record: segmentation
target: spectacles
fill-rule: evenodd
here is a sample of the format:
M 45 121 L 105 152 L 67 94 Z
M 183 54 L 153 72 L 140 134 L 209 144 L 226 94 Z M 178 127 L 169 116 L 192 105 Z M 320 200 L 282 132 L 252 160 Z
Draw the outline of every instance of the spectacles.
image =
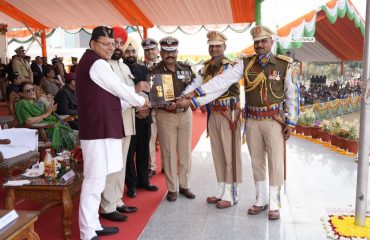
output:
M 109 43 L 104 43 L 96 40 L 96 42 L 100 43 L 101 44 L 105 47 L 115 47 L 116 44 L 115 43 L 107 42 Z
M 35 92 L 35 88 L 31 88 L 29 89 L 25 89 L 25 92 L 28 93 Z

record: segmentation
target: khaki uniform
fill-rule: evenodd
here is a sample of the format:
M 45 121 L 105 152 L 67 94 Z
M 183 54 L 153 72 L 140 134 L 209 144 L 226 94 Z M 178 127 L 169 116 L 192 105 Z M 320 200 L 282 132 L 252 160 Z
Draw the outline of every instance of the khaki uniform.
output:
M 208 131 L 210 138 L 212 154 L 217 178 L 221 191 L 218 192 L 216 197 L 220 199 L 233 202 L 237 202 L 237 183 L 242 183 L 241 145 L 240 121 L 238 121 L 234 137 L 235 149 L 232 149 L 232 135 L 229 123 L 229 119 L 231 119 L 230 99 L 233 98 L 238 100 L 240 91 L 238 83 L 235 83 L 221 96 L 208 104 L 209 117 L 208 120 Z M 215 76 L 223 73 L 223 71 L 232 63 L 225 57 L 224 57 L 213 63 L 211 60 L 206 61 L 202 70 L 201 75 L 204 83 Z M 232 159 L 232 151 L 235 151 L 236 175 L 234 181 Z M 231 188 L 224 187 L 231 185 Z M 241 111 L 238 107 L 236 111 Z
M 185 189 L 189 189 L 189 180 L 191 168 L 191 146 L 192 124 L 192 112 L 190 108 L 186 109 L 178 109 L 172 112 L 168 112 L 163 109 L 156 109 L 156 117 L 161 153 L 163 157 L 165 176 L 168 191 L 173 192 L 177 191 L 178 186 Z M 151 74 L 172 74 L 175 96 L 178 97 L 195 76 L 192 71 L 189 65 L 177 62 L 175 73 L 166 68 L 163 62 L 161 62 L 151 70 Z
M 24 59 L 18 56 L 15 56 L 12 61 L 12 64 L 13 72 L 18 72 L 19 76 L 22 80 L 23 81 L 28 81 L 33 83 L 33 73 L 30 66 L 27 63 Z

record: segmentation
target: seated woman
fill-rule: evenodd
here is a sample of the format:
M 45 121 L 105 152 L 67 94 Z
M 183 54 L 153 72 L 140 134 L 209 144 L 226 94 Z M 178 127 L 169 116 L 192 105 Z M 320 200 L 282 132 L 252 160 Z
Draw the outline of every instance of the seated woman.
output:
M 58 106 L 52 103 L 47 109 L 41 101 L 36 100 L 35 88 L 32 84 L 28 83 L 22 83 L 20 86 L 20 91 L 22 99 L 17 102 L 15 106 L 15 110 L 19 123 L 21 126 L 25 124 L 30 125 L 37 123 L 43 123 L 54 124 L 55 128 L 46 129 L 47 134 L 51 142 L 51 146 L 58 152 L 59 152 L 65 149 L 70 150 L 74 148 L 75 142 L 75 138 L 74 131 L 68 126 L 62 124 L 55 115 L 54 112 Z
M 55 78 L 55 73 L 52 67 L 47 67 L 46 70 L 46 77 L 44 77 L 41 81 L 41 86 L 43 90 L 44 90 L 46 94 L 50 94 L 53 96 L 57 95 L 56 94 L 60 89 L 62 85 L 62 84 L 59 80 Z

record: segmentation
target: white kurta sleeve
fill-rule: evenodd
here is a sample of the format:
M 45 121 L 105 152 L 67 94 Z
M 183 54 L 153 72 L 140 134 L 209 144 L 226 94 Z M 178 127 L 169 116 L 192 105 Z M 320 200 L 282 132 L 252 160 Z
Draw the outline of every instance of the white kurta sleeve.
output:
M 185 95 L 186 94 L 195 90 L 196 88 L 201 86 L 203 82 L 203 77 L 198 74 L 198 76 L 191 81 L 191 82 L 182 93 L 183 94 Z
M 288 111 L 287 116 L 286 123 L 291 126 L 295 127 L 298 118 L 300 109 L 299 96 L 299 89 L 298 84 L 294 80 L 292 76 L 292 69 L 291 64 L 289 64 L 285 78 L 284 87 L 285 94 L 286 98 L 286 102 L 287 110 Z
M 194 90 L 199 94 L 201 96 L 216 92 L 224 92 L 228 90 L 231 85 L 237 82 L 243 77 L 243 73 L 244 67 L 243 61 L 239 61 L 236 65 L 232 66 L 230 66 L 221 74 L 216 76 L 210 80 L 206 83 Z
M 118 97 L 124 100 L 131 105 L 140 107 L 145 104 L 145 99 L 137 94 L 135 92 L 132 87 L 127 86 L 126 84 L 122 84 L 118 77 L 113 71 L 111 67 L 107 61 L 100 59 L 95 62 L 92 66 L 90 70 L 90 76 L 93 81 L 105 90 Z

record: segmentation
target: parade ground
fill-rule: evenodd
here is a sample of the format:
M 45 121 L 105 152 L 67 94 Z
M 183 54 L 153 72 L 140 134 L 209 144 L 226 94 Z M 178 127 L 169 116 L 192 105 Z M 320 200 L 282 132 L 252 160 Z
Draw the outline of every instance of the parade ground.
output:
M 282 195 L 281 219 L 276 221 L 267 220 L 267 210 L 256 216 L 247 215 L 247 209 L 254 204 L 255 192 L 250 159 L 247 146 L 243 145 L 242 151 L 243 167 L 243 182 L 239 187 L 240 194 L 238 204 L 228 209 L 218 209 L 212 204 L 207 204 L 206 200 L 207 196 L 211 196 L 217 188 L 216 178 L 210 148 L 209 140 L 204 133 L 192 153 L 193 160 L 192 164 L 191 187 L 197 197 L 193 200 L 189 200 L 180 195 L 178 201 L 171 203 L 164 199 L 140 236 L 140 240 L 159 239 L 192 239 L 196 240 L 211 239 L 217 240 L 244 239 L 262 240 L 266 239 L 287 240 L 310 240 L 327 239 L 327 234 L 323 226 L 322 221 L 329 213 L 347 211 L 354 211 L 355 205 L 356 180 L 357 164 L 354 157 L 344 156 L 321 145 L 294 136 L 290 138 L 287 144 L 287 171 L 286 194 Z M 360 111 L 343 117 L 347 120 L 359 117 Z

